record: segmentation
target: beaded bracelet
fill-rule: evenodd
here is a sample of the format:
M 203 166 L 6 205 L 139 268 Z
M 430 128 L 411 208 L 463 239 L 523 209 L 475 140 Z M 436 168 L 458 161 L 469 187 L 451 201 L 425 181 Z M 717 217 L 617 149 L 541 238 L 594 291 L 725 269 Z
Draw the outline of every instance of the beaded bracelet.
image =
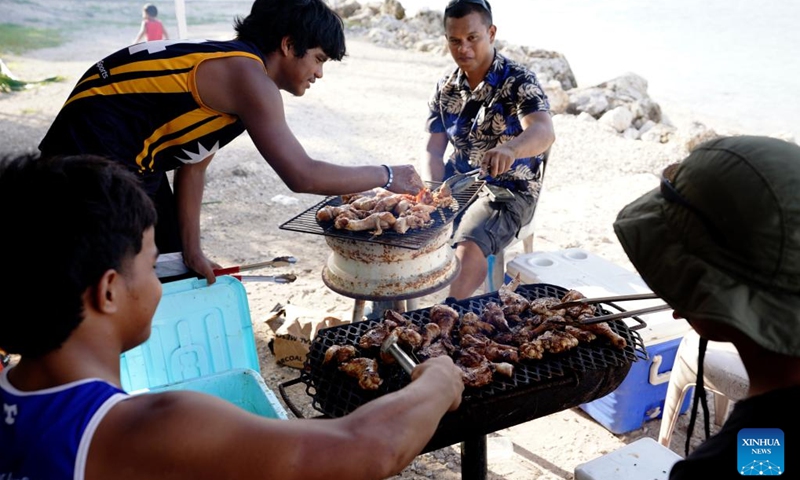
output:
M 386 184 L 381 188 L 385 189 L 390 189 L 388 188 L 392 185 L 393 179 L 393 171 L 391 167 L 385 164 L 383 165 L 382 165 L 386 170 L 388 174 L 388 180 Z

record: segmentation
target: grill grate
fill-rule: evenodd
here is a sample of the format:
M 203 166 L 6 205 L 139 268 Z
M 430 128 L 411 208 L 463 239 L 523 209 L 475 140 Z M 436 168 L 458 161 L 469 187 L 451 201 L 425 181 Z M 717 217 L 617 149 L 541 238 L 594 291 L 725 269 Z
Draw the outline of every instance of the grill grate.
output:
M 614 331 L 626 339 L 627 347 L 622 351 L 610 345 L 606 339 L 599 338 L 589 343 L 580 342 L 579 346 L 561 354 L 550 354 L 537 361 L 525 361 L 515 365 L 513 378 L 506 378 L 496 374 L 492 383 L 479 389 L 465 389 L 463 405 L 484 404 L 488 401 L 507 396 L 520 394 L 542 382 L 566 377 L 576 372 L 599 371 L 629 367 L 633 361 L 648 358 L 643 341 L 638 332 L 632 331 L 622 320 L 608 323 Z M 357 342 L 361 335 L 378 324 L 379 320 L 368 320 L 321 330 L 311 345 L 300 380 L 304 385 L 315 409 L 330 417 L 342 417 L 365 403 L 387 393 L 398 390 L 410 382 L 408 377 L 398 366 L 380 364 L 380 374 L 384 381 L 377 391 L 367 391 L 360 388 L 356 380 L 339 371 L 335 365 L 323 365 L 324 353 L 332 345 L 353 345 L 361 352 Z M 561 297 L 568 291 L 564 288 L 547 284 L 520 285 L 515 291 L 530 300 L 546 297 Z M 499 303 L 499 295 L 495 292 L 449 304 L 462 315 L 470 311 L 479 314 L 489 302 Z M 420 327 L 429 322 L 429 308 L 405 313 L 405 317 Z M 609 312 L 598 308 L 598 315 Z
M 454 210 L 449 208 L 437 209 L 431 216 L 433 223 L 428 227 L 420 229 L 412 229 L 403 234 L 392 231 L 385 231 L 380 235 L 372 235 L 367 231 L 357 232 L 336 229 L 332 221 L 326 222 L 318 222 L 316 218 L 317 211 L 324 206 L 340 206 L 342 202 L 340 196 L 331 196 L 313 206 L 281 225 L 280 229 L 304 233 L 314 234 L 350 240 L 361 241 L 417 250 L 428 244 L 447 225 L 473 201 L 479 189 L 486 182 L 476 181 L 462 191 L 453 194 L 453 198 L 458 202 L 458 208 Z M 439 183 L 428 183 L 429 188 L 434 189 Z

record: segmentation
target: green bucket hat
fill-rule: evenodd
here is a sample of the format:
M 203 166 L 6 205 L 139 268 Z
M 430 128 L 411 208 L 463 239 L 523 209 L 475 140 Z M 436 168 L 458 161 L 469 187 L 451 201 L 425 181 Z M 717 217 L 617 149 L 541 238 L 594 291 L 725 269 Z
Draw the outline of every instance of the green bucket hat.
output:
M 650 288 L 678 312 L 693 320 L 717 322 L 736 328 L 765 349 L 786 355 L 800 356 L 800 146 L 768 137 L 739 136 L 715 139 L 700 146 L 679 164 L 666 168 L 660 186 L 622 209 L 613 226 L 627 255 Z

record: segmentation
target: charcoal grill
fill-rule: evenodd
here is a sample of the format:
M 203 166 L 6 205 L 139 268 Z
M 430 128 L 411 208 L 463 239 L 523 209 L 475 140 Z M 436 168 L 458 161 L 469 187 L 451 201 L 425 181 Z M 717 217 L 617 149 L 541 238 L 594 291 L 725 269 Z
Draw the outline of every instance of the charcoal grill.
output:
M 627 346 L 621 350 L 614 347 L 603 337 L 560 354 L 551 354 L 538 361 L 525 361 L 515 365 L 513 378 L 496 376 L 491 384 L 478 389 L 466 388 L 460 409 L 445 415 L 424 452 L 462 442 L 462 478 L 485 478 L 485 447 L 487 434 L 588 402 L 612 392 L 624 379 L 634 361 L 648 358 L 643 341 L 637 331 L 646 324 L 637 318 L 639 324 L 631 328 L 620 319 L 608 325 L 626 340 Z M 313 342 L 299 378 L 278 386 L 288 406 L 298 416 L 303 416 L 285 395 L 284 388 L 294 384 L 303 383 L 315 409 L 327 417 L 341 417 L 373 399 L 399 389 L 408 384 L 409 378 L 397 365 L 380 365 L 380 374 L 384 381 L 380 388 L 373 392 L 362 390 L 354 379 L 337 370 L 336 366 L 322 364 L 325 351 L 332 345 L 354 345 L 359 351 L 358 342 L 361 335 L 378 324 L 378 320 L 368 320 L 321 330 Z M 519 285 L 516 291 L 529 300 L 546 297 L 563 297 L 567 290 L 558 286 L 546 284 Z M 494 292 L 448 304 L 462 315 L 467 312 L 481 313 L 489 302 L 500 302 L 498 294 Z M 420 327 L 429 322 L 429 308 L 404 313 L 405 317 Z M 597 315 L 610 313 L 597 305 Z

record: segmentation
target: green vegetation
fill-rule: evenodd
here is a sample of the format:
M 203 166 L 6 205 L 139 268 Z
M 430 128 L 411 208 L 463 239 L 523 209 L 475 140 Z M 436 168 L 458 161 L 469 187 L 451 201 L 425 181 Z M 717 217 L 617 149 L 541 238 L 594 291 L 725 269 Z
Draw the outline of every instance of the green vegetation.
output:
M 64 79 L 59 76 L 54 76 L 38 81 L 25 81 L 13 79 L 2 73 L 0 73 L 0 92 L 7 93 L 13 91 L 18 91 L 23 90 L 29 86 L 38 84 L 63 81 Z
M 3 23 L 0 26 L 0 55 L 7 53 L 19 54 L 25 51 L 40 48 L 53 47 L 59 45 L 62 41 L 61 35 L 57 30 L 49 29 L 40 29 L 13 24 Z
M 58 31 L 50 29 L 40 29 L 13 24 L 3 23 L 0 27 L 0 55 L 6 53 L 19 54 L 29 50 L 56 46 L 61 43 L 62 39 Z M 61 81 L 61 77 L 52 77 L 39 81 L 31 82 L 15 79 L 0 71 L 0 92 L 9 92 L 22 90 L 33 84 Z

